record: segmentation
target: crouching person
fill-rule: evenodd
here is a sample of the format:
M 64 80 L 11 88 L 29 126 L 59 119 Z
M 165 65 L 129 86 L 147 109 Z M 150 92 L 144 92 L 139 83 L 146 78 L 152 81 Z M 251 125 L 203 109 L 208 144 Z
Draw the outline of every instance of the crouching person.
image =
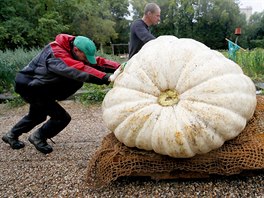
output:
M 44 124 L 28 137 L 29 142 L 33 144 L 37 150 L 45 154 L 51 153 L 53 150 L 46 140 L 55 136 L 67 126 L 71 120 L 70 116 L 58 102 L 67 98 L 81 88 L 84 82 L 98 84 L 108 84 L 115 79 L 116 75 L 119 71 L 117 70 L 120 65 L 119 63 L 105 59 L 101 57 L 95 57 L 96 47 L 92 40 L 83 36 L 75 36 L 64 34 L 59 34 L 54 41 L 50 43 L 25 67 L 17 73 L 15 80 L 15 90 L 29 105 L 29 112 L 8 132 L 1 139 L 8 144 L 14 149 L 21 149 L 26 145 L 18 139 L 20 135 L 28 132 L 40 123 Z M 46 121 L 48 116 L 51 117 Z

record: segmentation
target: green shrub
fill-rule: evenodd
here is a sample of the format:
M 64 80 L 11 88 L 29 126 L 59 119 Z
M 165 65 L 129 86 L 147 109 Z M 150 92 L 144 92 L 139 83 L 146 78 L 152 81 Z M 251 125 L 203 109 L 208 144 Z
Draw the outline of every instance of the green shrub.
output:
M 237 61 L 247 76 L 248 75 L 252 80 L 257 81 L 263 81 L 264 79 L 264 49 L 256 48 L 256 49 L 249 51 L 239 51 L 237 57 Z
M 9 50 L 4 51 L 0 51 L 0 93 L 13 91 L 12 90 L 15 76 L 18 71 L 29 63 L 34 56 L 39 52 L 39 49 L 33 49 L 29 51 L 27 51 L 21 48 L 20 48 L 13 51 Z
M 236 55 L 236 63 L 241 66 L 242 69 L 244 73 L 248 76 L 254 81 L 260 81 L 264 82 L 264 49 L 260 48 L 255 48 L 257 49 L 242 51 L 244 50 L 239 50 Z M 227 58 L 228 56 L 228 55 L 227 51 L 221 51 Z
M 11 100 L 6 101 L 6 104 L 9 106 L 7 107 L 14 108 L 19 107 L 25 105 L 26 103 L 18 94 L 14 93 L 13 96 L 14 94 L 14 98 Z
M 112 84 L 108 85 L 101 85 L 91 84 L 85 83 L 83 87 L 82 86 L 83 93 L 79 95 L 76 96 L 75 99 L 83 104 L 90 105 L 88 104 L 98 103 L 102 102 L 107 92 L 112 88 Z

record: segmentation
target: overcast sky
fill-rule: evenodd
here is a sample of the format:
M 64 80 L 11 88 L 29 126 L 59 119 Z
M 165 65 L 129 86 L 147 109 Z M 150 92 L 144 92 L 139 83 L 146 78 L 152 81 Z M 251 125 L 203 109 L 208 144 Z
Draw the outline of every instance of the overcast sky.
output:
M 253 14 L 255 12 L 260 12 L 264 11 L 264 0 L 240 0 L 240 7 L 244 8 L 248 6 L 251 6 L 253 10 Z

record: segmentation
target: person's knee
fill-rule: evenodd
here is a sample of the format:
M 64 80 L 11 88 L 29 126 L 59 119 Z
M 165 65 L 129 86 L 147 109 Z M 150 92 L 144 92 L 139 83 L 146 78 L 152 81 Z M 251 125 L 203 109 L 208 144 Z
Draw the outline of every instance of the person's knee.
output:
M 71 117 L 69 113 L 64 109 L 60 107 L 60 108 L 53 109 L 53 112 L 49 114 L 51 118 L 51 120 L 55 121 L 56 122 L 60 123 L 60 125 L 64 126 L 64 127 L 68 125 L 70 123 L 71 119 Z
M 59 115 L 55 117 L 52 118 L 58 121 L 56 122 L 59 122 L 63 127 L 67 126 L 70 122 L 71 120 L 71 116 L 65 111 L 64 113 Z
M 70 123 L 71 119 L 71 117 L 69 113 L 65 112 L 63 120 L 66 126 L 67 125 Z
M 47 119 L 47 116 L 40 116 L 37 118 L 36 119 L 37 124 L 39 124 L 43 122 Z

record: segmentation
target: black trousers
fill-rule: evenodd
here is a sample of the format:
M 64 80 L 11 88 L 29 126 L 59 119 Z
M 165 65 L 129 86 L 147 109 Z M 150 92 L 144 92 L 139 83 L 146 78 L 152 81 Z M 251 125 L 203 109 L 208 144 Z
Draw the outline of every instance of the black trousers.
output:
M 26 86 L 27 85 L 16 84 L 15 89 L 16 92 L 19 93 L 24 100 L 29 103 L 29 113 L 20 120 L 11 130 L 11 131 L 15 136 L 19 136 L 23 133 L 27 133 L 28 132 L 38 125 L 46 121 L 38 130 L 38 132 L 42 138 L 51 138 L 55 136 L 67 126 L 71 120 L 70 116 L 65 110 L 57 101 L 57 99 L 64 99 L 68 97 L 77 91 L 82 85 L 81 83 L 70 87 L 66 87 L 59 89 L 58 88 L 55 89 L 51 87 L 43 89 L 38 88 L 34 88 Z M 54 96 L 59 95 L 58 98 Z M 47 119 L 49 115 L 49 119 Z
M 45 103 L 30 103 L 29 109 L 29 113 L 20 120 L 11 130 L 11 131 L 15 136 L 19 136 L 23 133 L 27 133 L 28 132 L 36 126 L 40 124 L 45 121 L 46 121 L 42 126 L 38 129 L 38 131 L 41 137 L 46 139 L 54 137 L 68 125 L 71 119 L 70 115 L 66 112 L 62 106 L 55 101 L 51 102 L 52 101 Z M 46 122 L 47 116 L 51 117 L 47 121 Z

